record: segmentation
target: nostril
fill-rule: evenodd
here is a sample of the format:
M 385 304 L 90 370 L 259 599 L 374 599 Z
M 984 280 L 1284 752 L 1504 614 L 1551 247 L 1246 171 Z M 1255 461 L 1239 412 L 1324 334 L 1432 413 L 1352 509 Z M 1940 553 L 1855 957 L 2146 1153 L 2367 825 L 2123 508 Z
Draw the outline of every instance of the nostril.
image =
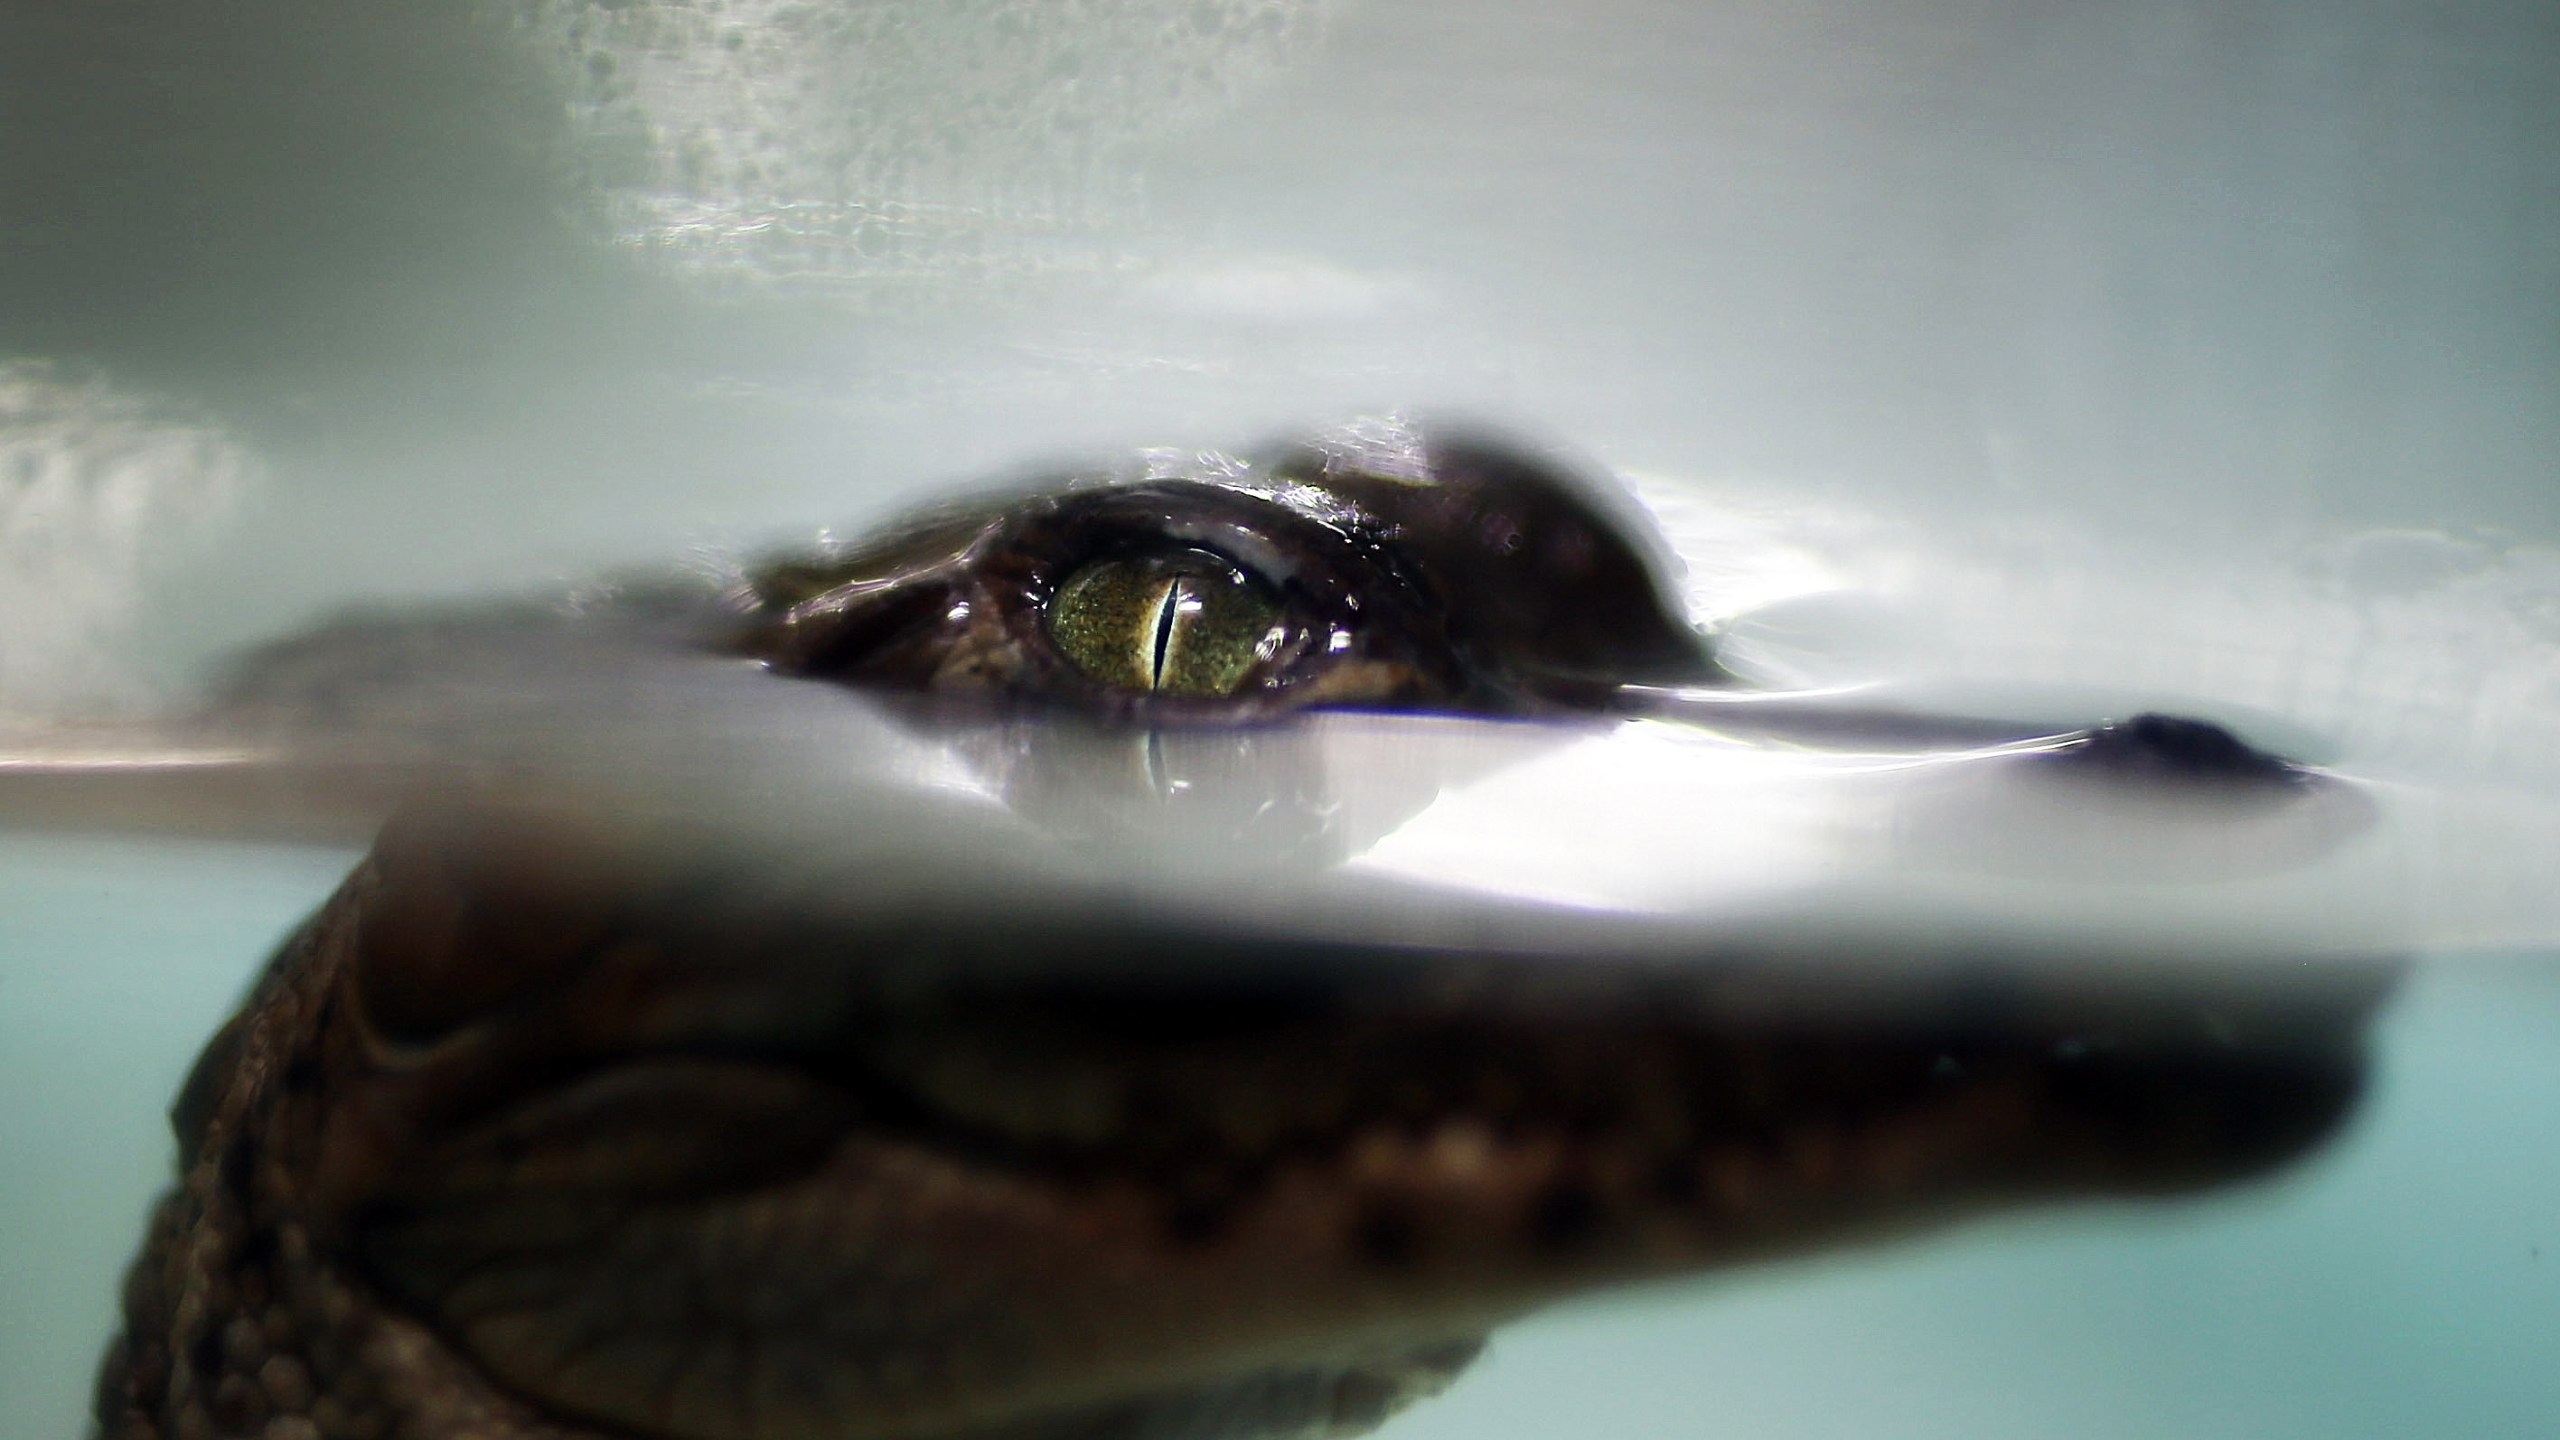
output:
M 2094 727 L 2056 757 L 2076 770 L 2153 778 L 2207 781 L 2292 782 L 2304 774 L 2294 763 L 2254 747 L 2224 727 L 2208 721 L 2147 711 L 2131 718 Z

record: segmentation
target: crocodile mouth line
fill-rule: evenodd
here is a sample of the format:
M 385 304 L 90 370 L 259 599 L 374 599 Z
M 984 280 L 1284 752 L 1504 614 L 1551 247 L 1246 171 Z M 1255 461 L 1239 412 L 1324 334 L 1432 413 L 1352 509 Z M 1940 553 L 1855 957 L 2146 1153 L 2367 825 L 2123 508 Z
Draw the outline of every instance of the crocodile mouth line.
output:
M 2340 966 L 2340 982 L 1899 954 L 1811 969 L 1784 955 L 1540 955 L 1293 940 L 1103 909 L 952 915 L 873 895 L 842 911 L 798 903 L 812 876 L 742 886 L 509 831 L 383 843 L 335 925 L 345 1026 L 315 1151 L 329 1162 L 311 1193 L 324 1242 L 395 1307 L 528 1407 L 638 1434 L 729 1440 L 1001 1434 L 1017 1422 L 1456 1350 L 1488 1327 L 1576 1289 L 1894 1236 L 2012 1203 L 2198 1190 L 2274 1168 L 2332 1131 L 2361 1084 L 2363 1023 L 2388 974 Z
M 1226 1002 L 1189 1013 L 1166 1001 L 1133 1026 L 1131 1002 L 938 1007 L 813 1044 L 671 1046 L 597 1058 L 435 1134 L 354 1220 L 355 1259 L 388 1296 L 529 1401 L 652 1435 L 835 1435 L 828 1427 L 720 1428 L 749 1401 L 775 1413 L 878 1417 L 861 1435 L 926 1436 L 1334 1360 L 1437 1353 L 1548 1298 L 1597 1282 L 1780 1256 L 1822 1244 L 1905 1233 L 2010 1200 L 2175 1192 L 2270 1168 L 2314 1144 L 2352 1104 L 2362 1075 L 2355 1046 L 2313 1026 L 2285 1045 L 2291 1011 L 2251 1021 L 2181 1006 L 2121 1006 L 2078 1023 L 1848 1032 L 1665 1013 L 1660 994 L 1614 997 L 1585 1014 L 1290 1011 L 1257 1026 Z M 711 1372 L 699 1396 L 651 1399 L 673 1368 Z
M 1174 1247 L 1213 1245 L 1277 1190 L 1322 1180 L 1343 1194 L 1352 1250 L 1382 1264 L 1410 1263 L 1425 1248 L 1421 1212 L 1467 1193 L 1511 1196 L 1524 1254 L 1557 1255 L 1646 1213 L 1685 1225 L 1800 1221 L 1812 1205 L 1901 1198 L 1952 1172 L 1981 1188 L 2079 1183 L 2166 1192 L 2283 1159 L 2351 1103 L 2356 1057 L 2237 1033 L 2227 1007 L 1962 1031 L 1765 1027 L 1682 1014 L 1660 995 L 1615 1000 L 1584 1017 L 1363 1013 L 1286 1003 L 1267 1016 L 1161 994 L 1087 996 L 937 1007 L 934 1016 L 881 1019 L 822 1045 L 694 1045 L 599 1058 L 575 1073 L 548 1076 L 436 1142 L 447 1157 L 484 1156 L 502 1169 L 548 1153 L 551 1166 L 493 1184 L 611 1185 L 621 1135 L 628 1135 L 644 1193 L 690 1198 L 792 1181 L 853 1142 L 930 1156 L 955 1174 L 1079 1196 L 1118 1189 L 1153 1197 L 1165 1240 Z M 667 1135 L 698 1123 L 699 1150 L 670 1156 Z

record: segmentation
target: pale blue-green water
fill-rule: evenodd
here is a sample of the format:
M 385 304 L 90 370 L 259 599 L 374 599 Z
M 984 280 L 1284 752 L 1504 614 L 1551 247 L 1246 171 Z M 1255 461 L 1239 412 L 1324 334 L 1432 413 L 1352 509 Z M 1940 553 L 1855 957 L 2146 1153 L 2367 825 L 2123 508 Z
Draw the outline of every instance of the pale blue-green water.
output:
M 2071 1436 L 2078 1440 L 2392 1440 L 2417 1434 L 2523 1440 L 2560 1428 L 2560 1369 L 2549 1362 L 2560 1322 L 2560 1044 L 2560 959 L 2448 963 L 2424 970 L 2382 1024 L 2377 1092 L 2343 1140 L 2307 1166 L 2249 1192 L 2186 1204 L 2014 1217 L 1927 1239 L 1582 1305 L 1513 1328 L 1450 1394 L 1394 1423 L 1396 1440 L 1557 1437 L 1962 1440 Z M 0 851 L 0 1295 L 0 1412 L 12 1437 L 77 1434 L 120 1273 L 171 1159 L 164 1109 L 198 1044 L 230 1006 L 264 949 L 332 887 L 351 857 L 342 853 L 9 840 Z
M 10 1436 L 70 1436 L 86 1414 L 83 1390 L 114 1305 L 122 1254 L 129 1255 L 148 1203 L 171 1175 L 173 1151 L 165 1111 L 196 1050 L 237 1002 L 262 952 L 334 885 L 353 858 L 340 852 L 216 847 L 184 848 L 0 837 L 0 1122 L 0 1378 L 0 1415 Z

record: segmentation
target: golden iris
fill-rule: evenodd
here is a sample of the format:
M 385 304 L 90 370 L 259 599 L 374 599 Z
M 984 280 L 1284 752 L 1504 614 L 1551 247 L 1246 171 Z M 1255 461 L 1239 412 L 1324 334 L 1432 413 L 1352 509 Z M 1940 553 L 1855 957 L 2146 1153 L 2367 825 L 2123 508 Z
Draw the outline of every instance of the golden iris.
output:
M 1058 589 L 1048 608 L 1048 628 L 1059 650 L 1091 678 L 1122 689 L 1189 697 L 1222 697 L 1236 694 L 1257 661 L 1264 658 L 1279 617 L 1279 606 L 1260 583 L 1206 554 L 1101 560 L 1078 569 Z

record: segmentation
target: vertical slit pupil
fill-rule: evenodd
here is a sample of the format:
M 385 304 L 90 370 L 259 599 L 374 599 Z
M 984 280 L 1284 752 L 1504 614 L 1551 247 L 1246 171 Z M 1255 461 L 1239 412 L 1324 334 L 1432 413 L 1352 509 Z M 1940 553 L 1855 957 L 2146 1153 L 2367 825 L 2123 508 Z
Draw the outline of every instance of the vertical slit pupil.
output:
M 1185 601 L 1189 578 L 1177 575 L 1169 581 L 1158 595 L 1151 654 L 1150 689 L 1163 689 L 1165 668 L 1171 656 L 1174 626 Z

